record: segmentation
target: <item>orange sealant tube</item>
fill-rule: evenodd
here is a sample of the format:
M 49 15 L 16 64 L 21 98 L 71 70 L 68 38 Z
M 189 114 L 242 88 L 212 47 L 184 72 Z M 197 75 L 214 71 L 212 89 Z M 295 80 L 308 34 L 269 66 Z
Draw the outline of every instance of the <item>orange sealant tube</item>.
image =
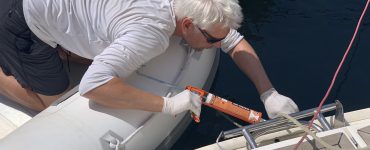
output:
M 202 104 L 203 104 L 227 114 L 235 117 L 252 124 L 258 123 L 261 121 L 262 117 L 262 113 L 260 112 L 255 111 L 240 105 L 227 100 L 217 96 L 211 93 L 209 93 L 201 89 L 191 86 L 187 86 L 186 89 L 200 96 L 202 100 Z M 196 122 L 200 122 L 200 116 L 196 116 L 193 112 L 192 117 Z

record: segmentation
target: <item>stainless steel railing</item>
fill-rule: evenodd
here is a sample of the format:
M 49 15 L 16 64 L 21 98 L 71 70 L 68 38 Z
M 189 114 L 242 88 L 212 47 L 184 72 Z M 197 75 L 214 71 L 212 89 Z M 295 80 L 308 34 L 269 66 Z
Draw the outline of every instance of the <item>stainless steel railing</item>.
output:
M 234 129 L 222 132 L 217 140 L 217 143 L 220 139 L 223 140 L 230 139 L 235 137 L 244 136 L 247 142 L 251 149 L 257 148 L 257 143 L 256 145 L 255 139 L 260 136 L 263 135 L 275 132 L 289 129 L 297 127 L 296 125 L 292 123 L 287 119 L 283 117 L 277 117 L 277 118 L 261 122 L 257 124 L 250 125 Z M 315 124 L 311 128 L 317 132 L 326 131 L 331 129 L 345 126 L 346 122 L 344 118 L 343 107 L 339 100 L 334 103 L 328 104 L 323 106 L 319 114 L 316 118 L 321 125 Z M 310 109 L 291 114 L 290 116 L 298 120 L 303 118 L 312 117 L 315 113 L 317 108 Z M 325 118 L 323 114 L 335 110 L 335 116 L 333 124 L 330 124 Z M 309 121 L 299 121 L 304 125 L 308 125 Z

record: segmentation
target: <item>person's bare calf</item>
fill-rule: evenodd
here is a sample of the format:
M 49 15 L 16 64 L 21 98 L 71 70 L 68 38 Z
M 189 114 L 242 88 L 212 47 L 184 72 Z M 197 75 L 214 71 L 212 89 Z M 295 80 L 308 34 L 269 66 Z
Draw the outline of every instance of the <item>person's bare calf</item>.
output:
M 36 93 L 28 89 L 23 88 L 13 76 L 6 76 L 0 67 L 0 84 L 1 82 L 0 89 L 0 94 L 1 94 L 18 103 L 29 108 L 37 111 L 41 111 L 45 109 L 47 107 L 53 102 L 59 98 L 62 94 L 52 96 L 48 96 Z

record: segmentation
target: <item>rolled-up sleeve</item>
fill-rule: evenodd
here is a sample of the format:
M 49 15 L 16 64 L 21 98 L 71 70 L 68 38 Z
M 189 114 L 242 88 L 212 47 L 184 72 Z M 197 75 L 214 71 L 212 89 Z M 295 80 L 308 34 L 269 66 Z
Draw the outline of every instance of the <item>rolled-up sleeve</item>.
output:
M 163 31 L 157 28 L 145 26 L 139 27 L 137 26 L 132 29 L 127 29 L 122 35 L 117 38 L 100 54 L 95 57 L 94 58 L 93 62 L 89 67 L 82 79 L 79 88 L 80 94 L 83 95 L 91 90 L 100 86 L 108 82 L 114 77 L 118 77 L 122 79 L 126 78 L 145 63 L 164 52 L 169 44 L 169 35 Z
M 239 32 L 234 29 L 231 29 L 225 39 L 221 41 L 221 48 L 223 52 L 227 53 L 237 45 L 243 38 L 243 37 Z

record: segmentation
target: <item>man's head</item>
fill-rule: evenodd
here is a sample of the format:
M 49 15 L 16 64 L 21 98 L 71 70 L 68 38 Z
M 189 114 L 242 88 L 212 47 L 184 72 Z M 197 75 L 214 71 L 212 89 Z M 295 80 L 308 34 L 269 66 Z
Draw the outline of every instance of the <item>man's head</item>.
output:
M 238 3 L 238 0 L 174 0 L 174 9 L 177 21 L 176 29 L 175 33 L 185 39 L 188 44 L 192 47 L 198 49 L 209 48 L 213 46 L 220 47 L 220 41 L 225 38 L 231 28 L 236 29 L 239 27 L 243 17 L 242 14 L 241 9 Z

